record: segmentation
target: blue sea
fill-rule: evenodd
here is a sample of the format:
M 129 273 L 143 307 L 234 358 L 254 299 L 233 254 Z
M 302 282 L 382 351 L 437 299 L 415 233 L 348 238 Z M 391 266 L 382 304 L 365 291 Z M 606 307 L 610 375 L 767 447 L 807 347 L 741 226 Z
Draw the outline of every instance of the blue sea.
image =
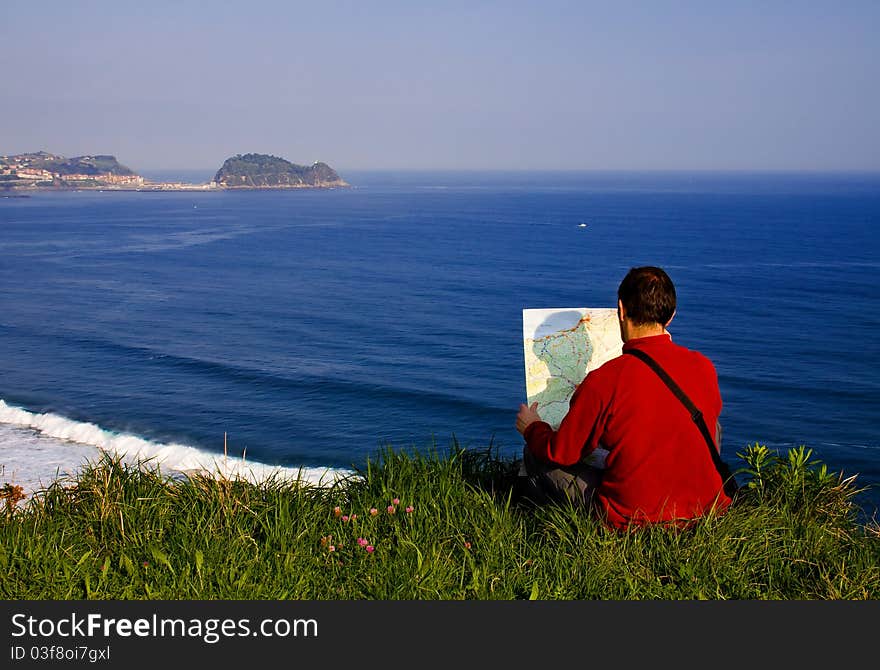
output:
M 880 292 L 880 174 L 501 172 L 342 172 L 352 189 L 218 192 L 61 192 L 0 199 L 0 479 L 37 488 L 104 450 L 152 458 L 180 472 L 231 461 L 254 472 L 342 473 L 361 467 L 383 447 L 425 450 L 458 444 L 517 457 L 523 442 L 513 426 L 519 403 L 525 400 L 521 310 L 542 307 L 615 307 L 617 283 L 632 265 L 660 265 L 678 287 L 678 312 L 669 330 L 676 342 L 704 352 L 716 364 L 723 399 L 724 455 L 731 463 L 747 445 L 758 443 L 782 451 L 805 444 L 819 461 L 869 487 L 859 500 L 875 508 L 880 500 Z M 201 182 L 211 173 L 163 173 L 146 177 Z

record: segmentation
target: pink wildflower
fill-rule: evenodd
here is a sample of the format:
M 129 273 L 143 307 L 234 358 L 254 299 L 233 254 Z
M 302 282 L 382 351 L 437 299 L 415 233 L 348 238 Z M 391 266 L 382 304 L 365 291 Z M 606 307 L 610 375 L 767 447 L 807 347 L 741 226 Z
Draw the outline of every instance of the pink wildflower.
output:
M 347 522 L 349 521 L 349 517 L 348 515 L 344 515 L 341 517 L 343 522 Z
M 400 501 L 399 498 L 395 498 L 392 500 L 392 504 L 395 505 L 399 505 Z
M 367 545 L 365 548 L 368 553 L 372 553 L 373 552 L 375 548 L 371 545 Z
M 352 514 L 350 518 L 352 520 L 350 521 L 355 521 L 357 519 L 357 515 L 356 514 Z
M 408 514 L 413 512 L 414 511 L 414 507 L 412 506 L 408 506 L 405 508 L 405 512 L 408 513 Z
M 396 510 L 396 509 L 393 505 L 389 505 L 387 508 L 387 512 L 390 514 L 394 514 Z
M 359 546 L 365 546 L 369 543 L 368 542 L 365 538 L 360 538 L 360 536 L 357 540 Z
M 143 567 L 147 567 L 149 566 L 149 562 L 145 561 L 143 563 Z
M 375 508 L 371 508 L 369 511 L 370 515 L 375 516 L 377 513 L 378 515 L 378 510 Z
M 464 546 L 466 549 L 470 549 L 471 547 L 471 543 L 466 541 L 464 542 Z
M 333 545 L 329 545 L 328 547 L 328 551 L 330 552 L 334 552 L 336 551 L 336 547 Z

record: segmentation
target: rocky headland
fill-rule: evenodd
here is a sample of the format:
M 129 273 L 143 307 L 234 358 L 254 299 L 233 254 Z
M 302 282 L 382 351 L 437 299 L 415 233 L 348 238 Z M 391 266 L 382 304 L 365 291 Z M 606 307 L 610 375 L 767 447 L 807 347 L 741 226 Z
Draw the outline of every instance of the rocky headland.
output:
M 190 190 L 336 188 L 350 186 L 330 166 L 320 161 L 307 166 L 295 164 L 276 156 L 252 153 L 236 155 L 226 159 L 211 181 L 201 184 L 150 181 L 121 163 L 113 155 L 89 155 L 70 158 L 42 151 L 41 152 L 0 156 L 0 192 L 43 190 L 126 190 L 149 191 Z
M 261 154 L 249 153 L 228 158 L 217 172 L 213 180 L 220 188 L 273 188 L 329 188 L 350 186 L 330 166 L 322 162 L 316 162 L 308 166 L 298 165 L 276 156 Z

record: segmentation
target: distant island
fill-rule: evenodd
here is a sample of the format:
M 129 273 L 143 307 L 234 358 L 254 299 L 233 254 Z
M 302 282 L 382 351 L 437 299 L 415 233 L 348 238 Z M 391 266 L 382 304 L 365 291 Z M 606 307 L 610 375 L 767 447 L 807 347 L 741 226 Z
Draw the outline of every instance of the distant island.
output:
M 297 165 L 281 158 L 269 155 L 251 153 L 228 158 L 214 176 L 214 182 L 219 186 L 225 188 L 293 188 L 313 187 L 321 188 L 350 186 L 336 172 L 325 163 L 316 162 L 309 166 Z
M 226 159 L 212 181 L 202 184 L 191 184 L 179 182 L 154 182 L 146 179 L 121 163 L 113 155 L 89 155 L 70 158 L 42 151 L 0 157 L 0 191 L 17 190 L 136 190 L 140 191 L 256 189 L 327 188 L 349 187 L 347 183 L 326 163 L 316 162 L 308 166 L 298 165 L 276 156 L 255 153 L 241 154 Z

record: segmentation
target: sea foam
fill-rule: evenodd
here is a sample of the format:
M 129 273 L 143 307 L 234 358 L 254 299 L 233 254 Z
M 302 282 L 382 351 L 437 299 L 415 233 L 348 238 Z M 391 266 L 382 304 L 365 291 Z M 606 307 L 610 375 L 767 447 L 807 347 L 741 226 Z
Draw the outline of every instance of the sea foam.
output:
M 275 466 L 249 461 L 245 458 L 213 453 L 184 444 L 155 442 L 132 434 L 110 431 L 92 423 L 80 422 L 52 413 L 36 413 L 10 405 L 0 398 L 0 484 L 8 483 L 21 486 L 29 496 L 62 477 L 74 477 L 80 468 L 106 454 L 121 458 L 125 463 L 141 466 L 159 467 L 161 472 L 170 476 L 196 474 L 231 479 L 242 479 L 255 483 L 270 480 L 326 486 L 353 473 L 349 470 L 317 467 L 298 468 Z

